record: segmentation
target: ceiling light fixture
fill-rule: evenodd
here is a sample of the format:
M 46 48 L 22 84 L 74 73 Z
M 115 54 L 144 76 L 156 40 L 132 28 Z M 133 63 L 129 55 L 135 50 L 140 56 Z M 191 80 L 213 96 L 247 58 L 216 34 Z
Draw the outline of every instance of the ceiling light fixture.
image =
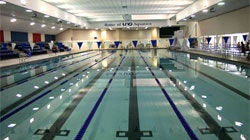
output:
M 41 26 L 42 28 L 46 27 L 46 24 L 42 24 Z
M 51 29 L 55 29 L 55 26 L 52 26 Z
M 61 27 L 60 30 L 61 30 L 65 29 Z
M 196 16 L 194 15 L 189 16 L 192 17 L 192 18 Z
M 35 25 L 35 22 L 31 22 L 30 24 L 31 26 Z
M 220 3 L 216 4 L 220 6 L 225 5 L 225 2 L 219 2 Z
M 26 9 L 26 12 L 32 12 L 32 10 L 28 9 Z
M 74 6 L 65 4 L 64 5 L 60 5 L 56 6 L 59 8 L 66 9 L 73 9 L 73 7 Z
M 22 5 L 26 5 L 26 0 L 20 0 L 20 2 Z
M 10 22 L 16 22 L 16 20 L 17 19 L 14 18 L 10 19 Z
M 208 9 L 205 9 L 201 12 L 205 13 L 208 12 Z
M 49 18 L 47 17 L 51 17 L 48 15 L 44 15 L 44 17 Z

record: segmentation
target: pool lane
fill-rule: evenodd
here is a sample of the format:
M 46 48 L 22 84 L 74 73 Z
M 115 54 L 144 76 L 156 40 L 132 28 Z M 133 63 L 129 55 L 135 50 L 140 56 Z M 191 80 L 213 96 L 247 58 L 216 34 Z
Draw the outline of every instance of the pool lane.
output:
M 166 91 L 163 87 L 159 80 L 156 77 L 154 73 L 149 66 L 144 58 L 141 54 L 139 51 L 139 53 L 144 62 L 147 66 L 152 75 L 155 79 L 155 80 L 159 86 L 161 88 L 162 92 L 170 104 L 172 108 L 182 124 L 190 138 L 190 139 L 195 140 L 199 140 L 195 133 L 193 131 L 190 126 L 185 119 L 181 113 L 178 109 L 173 101 Z
M 54 91 L 63 85 L 67 84 L 72 85 L 74 84 L 72 83 L 68 83 L 74 79 L 78 79 L 79 75 L 81 77 L 83 76 L 78 74 L 85 73 L 90 73 L 87 70 L 94 67 L 105 59 L 106 59 L 112 55 L 112 54 L 101 59 L 97 62 L 95 62 L 91 65 L 86 68 L 79 70 L 77 74 L 73 74 L 71 78 L 65 78 L 68 79 L 62 82 L 57 82 L 58 85 L 51 88 L 53 89 L 49 90 L 47 91 L 49 92 L 44 93 L 38 97 L 34 99 L 29 101 L 29 102 L 18 108 L 13 112 L 16 113 L 15 111 L 28 110 L 26 109 L 31 108 L 28 106 L 33 106 L 33 104 L 34 104 L 38 101 L 40 102 L 44 100 L 46 101 L 44 98 L 50 94 L 52 95 Z M 6 121 L 2 122 L 1 127 L 4 128 L 4 126 L 11 122 L 16 122 L 18 126 L 19 125 L 22 125 L 20 124 L 24 121 L 25 116 L 30 115 L 26 113 L 24 114 L 20 112 L 21 113 L 16 114 L 15 117 L 16 115 L 20 116 L 20 114 L 22 119 L 17 120 L 10 120 L 5 118 L 1 118 L 1 121 L 6 120 Z M 4 130 L 3 132 L 2 130 L 1 136 L 5 136 L 2 134 L 7 134 L 6 130 Z M 65 91 L 64 87 L 63 89 L 62 87 L 61 91 Z M 72 91 L 73 90 L 69 89 L 69 92 L 72 93 Z M 39 106 L 41 106 L 41 103 L 39 103 Z M 78 83 L 75 84 L 78 86 Z M 14 115 L 12 112 L 11 115 Z M 61 97 L 60 95 L 60 99 L 61 101 Z M 39 99 L 43 99 L 43 100 L 39 100 Z M 86 74 L 82 75 L 85 76 L 85 75 Z M 47 115 L 43 116 L 45 117 Z M 31 115 L 34 116 L 36 115 Z M 20 137 L 21 139 L 21 134 Z M 35 108 L 37 108 L 36 106 Z M 44 113 L 46 114 L 48 113 Z M 24 120 L 22 121 L 20 120 Z M 47 107 L 48 109 L 48 106 Z M 22 114 L 24 115 L 21 115 Z M 7 126 L 6 127 L 7 129 Z
M 47 91 L 35 98 L 21 106 L 10 112 L 9 111 L 13 109 L 24 102 L 30 98 L 34 96 L 33 94 L 31 97 L 30 97 L 19 103 L 18 104 L 18 105 L 11 106 L 11 108 L 7 108 L 6 111 L 4 110 L 5 112 L 1 114 L 0 123 L 4 121 L 6 119 L 10 117 L 21 110 L 34 102 L 44 96 L 52 91 L 53 90 L 49 90 Z M 109 55 L 103 58 L 97 62 L 95 63 L 83 70 L 80 72 L 84 72 L 85 70 L 90 68 L 99 63 L 103 60 L 111 56 L 112 54 Z M 72 74 L 82 68 L 81 66 L 80 68 L 76 69 L 76 70 L 69 73 L 70 74 Z M 66 80 L 62 82 L 58 85 L 61 85 L 65 83 L 66 82 L 67 82 Z M 77 75 L 76 73 L 73 77 L 69 78 L 68 79 L 68 80 L 80 74 L 78 73 Z M 5 115 L 3 114 L 7 113 L 8 111 L 9 113 Z M 50 86 L 53 84 L 48 85 Z M 86 66 L 88 65 L 87 63 Z M 54 83 L 56 83 L 55 81 Z
M 74 58 L 80 57 L 91 54 L 95 53 L 97 52 L 88 51 L 86 52 L 77 53 L 73 54 L 69 54 L 64 56 L 59 56 L 55 58 L 49 58 L 45 60 L 40 60 L 33 62 L 31 62 L 20 64 L 17 66 L 12 66 L 2 67 L 0 70 L 1 73 L 0 74 L 1 75 L 0 78 L 1 78 L 12 75 L 16 73 L 20 73 L 25 72 L 32 69 L 37 68 L 44 66 L 47 66 L 53 64 L 57 64 L 59 59 L 62 59 L 62 61 L 66 61 L 71 60 L 74 55 Z
M 87 129 L 95 114 L 97 110 L 105 95 L 113 79 L 121 64 L 125 58 L 124 55 L 123 57 L 119 64 L 115 70 L 115 71 L 109 81 L 106 86 L 103 90 L 100 96 L 97 101 L 93 107 L 91 111 L 88 115 L 88 116 L 84 122 L 84 123 L 78 132 L 74 139 L 77 140 L 81 140 L 85 133 Z
M 22 83 L 27 82 L 28 79 L 39 77 L 45 74 L 45 73 L 52 72 L 57 69 L 66 67 L 73 64 L 78 63 L 85 60 L 80 60 L 78 59 L 81 57 L 86 57 L 84 56 L 88 57 L 87 55 L 93 54 L 94 52 L 93 53 L 82 55 L 76 57 L 72 55 L 72 57 L 64 60 L 60 60 L 61 58 L 62 57 L 57 58 L 58 60 L 58 61 L 46 64 L 46 65 L 39 66 L 28 68 L 30 69 L 23 70 L 19 72 L 15 72 L 11 74 L 6 75 L 0 78 L 1 80 L 1 91 L 2 91 L 8 88 Z M 92 55 L 93 58 L 96 55 Z M 86 60 L 87 58 L 84 59 Z M 23 67 L 25 67 L 24 65 Z M 98 53 L 97 54 L 98 56 Z
M 78 105 L 86 94 L 88 93 L 90 88 L 92 88 L 92 87 L 101 76 L 106 70 L 106 68 L 103 68 L 98 74 L 84 87 L 86 90 L 81 91 L 73 100 L 68 106 L 65 110 L 57 119 L 53 124 L 48 130 L 51 133 L 45 133 L 41 140 L 45 140 L 54 139 L 59 132 L 61 131 L 62 127 L 67 120 Z M 108 68 L 114 61 L 113 59 L 108 65 Z
M 13 108 L 13 107 L 17 106 L 31 97 L 37 94 L 38 92 L 43 90 L 47 88 L 46 87 L 50 86 L 51 83 L 59 81 L 68 75 L 69 75 L 75 71 L 76 71 L 82 67 L 87 65 L 89 64 L 80 64 L 86 62 L 90 59 L 89 58 L 85 58 L 82 60 L 76 61 L 79 63 L 74 63 L 70 64 L 66 67 L 55 69 L 46 73 L 46 75 L 44 74 L 41 76 L 34 78 L 33 78 L 30 80 L 26 80 L 26 81 L 15 86 L 11 88 L 9 88 L 3 91 L 1 91 L 1 98 L 2 98 L 6 99 L 1 103 L 1 115 L 5 114 L 7 112 Z M 17 98 L 16 95 L 17 94 L 22 94 L 22 96 Z M 92 57 L 97 59 L 99 58 L 95 58 L 100 54 L 98 54 L 95 56 Z M 44 81 L 47 83 L 40 83 Z M 33 87 L 31 86 L 34 85 Z M 36 87 L 38 88 L 33 88 Z

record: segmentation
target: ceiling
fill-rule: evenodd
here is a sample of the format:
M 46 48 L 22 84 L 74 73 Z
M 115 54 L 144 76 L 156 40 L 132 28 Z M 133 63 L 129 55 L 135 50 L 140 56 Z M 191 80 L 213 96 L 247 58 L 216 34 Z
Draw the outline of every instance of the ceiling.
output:
M 89 24 L 89 29 L 93 24 L 98 22 L 117 21 L 122 21 L 127 20 L 131 21 L 142 20 L 151 20 L 149 21 L 174 19 L 176 14 L 186 8 L 190 6 L 195 2 L 200 0 L 43 0 L 43 1 L 61 10 L 71 14 L 81 19 L 86 20 Z M 0 16 L 1 20 L 0 29 L 4 30 L 17 31 L 21 31 L 38 33 L 51 34 L 57 34 L 69 28 L 84 28 L 79 25 L 71 23 L 70 20 L 66 21 L 53 16 L 48 17 L 44 17 L 43 12 L 39 12 L 34 10 L 31 12 L 26 12 L 27 7 L 23 7 L 7 2 L 8 3 L 0 6 Z M 220 6 L 216 4 L 205 8 L 209 10 L 207 13 L 203 13 L 202 11 L 195 13 L 195 17 L 187 17 L 186 20 L 181 20 L 182 22 L 195 21 L 203 20 L 235 10 L 244 7 L 249 6 L 249 0 L 224 0 L 225 4 L 226 5 Z M 10 23 L 10 18 L 16 18 L 17 22 Z M 35 25 L 31 26 L 30 22 L 34 21 Z M 42 23 L 46 25 L 45 27 L 41 27 Z M 55 29 L 50 28 L 55 25 Z M 96 26 L 91 28 L 97 28 Z M 35 3 L 35 0 L 32 1 Z
M 77 16 L 86 18 L 89 22 L 96 21 L 113 21 L 122 20 L 126 17 L 125 16 L 129 17 L 133 20 L 137 20 L 136 17 L 132 17 L 135 15 L 156 15 L 155 17 L 160 14 L 161 15 L 172 15 L 177 14 L 177 13 L 191 4 L 197 0 L 42 0 Z
M 208 12 L 206 13 L 205 13 L 202 11 L 195 13 L 195 17 L 193 17 L 193 18 L 189 16 L 186 21 L 195 20 L 199 21 L 203 20 L 220 15 L 236 10 L 242 8 L 249 6 L 250 4 L 249 0 L 224 0 L 225 4 L 226 5 L 221 5 L 221 6 L 216 4 L 206 8 L 207 10 L 208 8 Z

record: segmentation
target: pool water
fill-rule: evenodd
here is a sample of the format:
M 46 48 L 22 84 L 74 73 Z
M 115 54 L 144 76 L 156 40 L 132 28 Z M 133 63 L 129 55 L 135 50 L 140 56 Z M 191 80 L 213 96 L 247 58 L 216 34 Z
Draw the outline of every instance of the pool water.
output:
M 195 139 L 206 140 L 228 139 L 249 140 L 249 89 L 250 85 L 249 76 L 249 66 L 243 64 L 228 62 L 191 54 L 169 51 L 165 49 L 153 49 L 151 50 L 128 50 L 106 51 L 92 51 L 74 54 L 23 65 L 1 69 L 1 107 L 0 132 L 2 140 L 17 140 L 22 139 L 29 140 L 46 140 L 51 139 L 60 140 L 79 139 L 88 140 L 174 140 L 178 139 L 183 140 Z

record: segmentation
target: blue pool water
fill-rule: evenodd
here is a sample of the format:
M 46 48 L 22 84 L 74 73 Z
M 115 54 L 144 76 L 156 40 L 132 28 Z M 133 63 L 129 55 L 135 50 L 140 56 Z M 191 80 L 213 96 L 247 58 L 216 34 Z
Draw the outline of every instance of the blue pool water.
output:
M 185 140 L 193 139 L 208 140 L 226 139 L 243 140 L 249 140 L 249 98 L 250 77 L 249 66 L 243 64 L 227 62 L 197 55 L 169 51 L 164 49 L 152 50 L 130 50 L 108 51 L 92 51 L 64 56 L 53 59 L 49 59 L 33 63 L 10 67 L 1 69 L 1 91 L 0 95 L 1 103 L 0 134 L 2 140 L 17 140 L 22 139 L 29 140 L 46 140 L 50 139 L 61 140 L 77 139 L 90 140 L 163 140 L 167 139 L 172 140 L 180 139 Z

